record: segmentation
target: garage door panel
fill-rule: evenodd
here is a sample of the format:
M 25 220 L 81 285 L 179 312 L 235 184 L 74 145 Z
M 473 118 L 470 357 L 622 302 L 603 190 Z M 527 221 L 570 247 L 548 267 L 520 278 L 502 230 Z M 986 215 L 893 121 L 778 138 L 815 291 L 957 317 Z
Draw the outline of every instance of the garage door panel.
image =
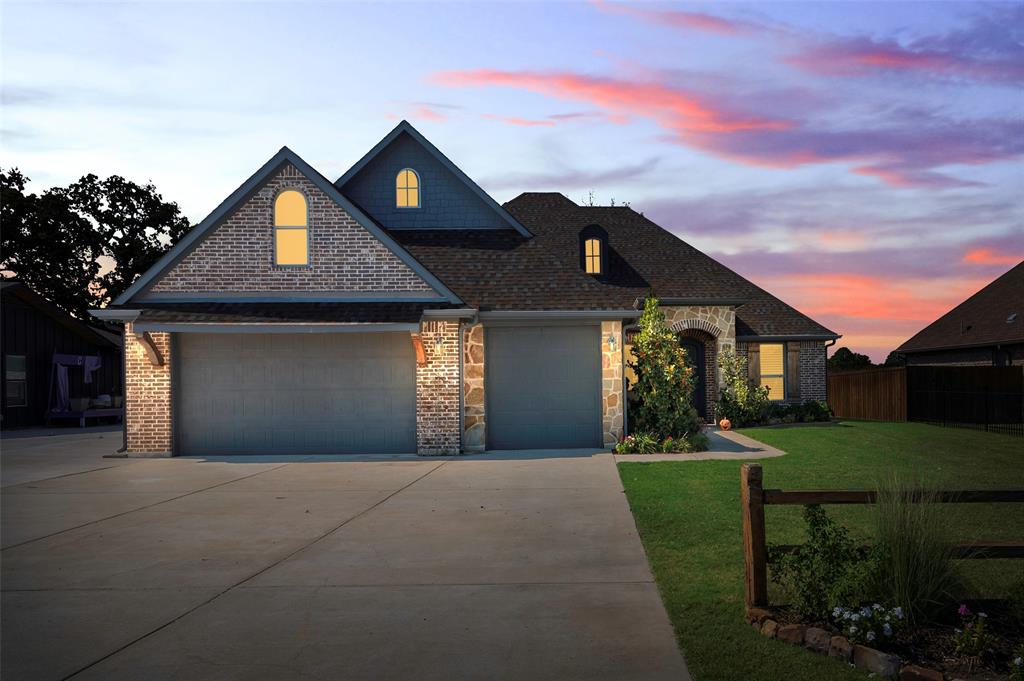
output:
M 178 364 L 175 394 L 179 450 L 183 454 L 323 454 L 415 451 L 415 370 L 413 350 L 407 333 L 380 334 L 179 334 L 176 338 Z
M 489 447 L 499 449 L 581 447 L 601 447 L 600 399 L 601 389 L 600 340 L 599 328 L 595 326 L 554 327 L 493 327 L 486 330 L 487 360 L 485 364 Z

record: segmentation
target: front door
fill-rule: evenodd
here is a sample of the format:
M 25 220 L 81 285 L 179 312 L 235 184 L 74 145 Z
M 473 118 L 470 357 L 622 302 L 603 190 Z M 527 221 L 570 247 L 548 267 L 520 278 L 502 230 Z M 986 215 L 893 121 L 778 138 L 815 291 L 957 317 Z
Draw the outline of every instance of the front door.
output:
M 694 382 L 693 403 L 699 415 L 703 418 L 707 419 L 705 379 L 705 344 L 699 340 L 683 338 L 680 342 L 687 355 L 687 361 L 694 369 Z

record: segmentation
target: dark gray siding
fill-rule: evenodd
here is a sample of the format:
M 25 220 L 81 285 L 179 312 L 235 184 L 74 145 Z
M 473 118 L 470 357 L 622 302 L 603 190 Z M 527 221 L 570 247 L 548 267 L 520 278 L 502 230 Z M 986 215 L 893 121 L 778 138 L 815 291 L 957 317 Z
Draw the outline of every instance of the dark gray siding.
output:
M 420 145 L 404 132 L 354 176 L 342 189 L 343 193 L 385 227 L 391 229 L 504 229 L 509 227 L 494 210 Z M 412 168 L 420 177 L 421 208 L 397 208 L 395 204 L 395 182 L 398 172 L 405 168 Z

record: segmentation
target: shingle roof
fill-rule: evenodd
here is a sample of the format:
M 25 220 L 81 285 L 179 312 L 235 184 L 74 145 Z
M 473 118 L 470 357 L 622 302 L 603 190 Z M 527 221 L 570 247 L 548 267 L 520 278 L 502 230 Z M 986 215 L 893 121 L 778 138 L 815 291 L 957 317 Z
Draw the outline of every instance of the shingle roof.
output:
M 510 232 L 447 230 L 392 232 L 394 238 L 469 305 L 482 310 L 544 310 L 627 309 L 652 292 L 660 298 L 677 298 L 695 301 L 745 301 L 737 310 L 737 336 L 800 336 L 837 337 L 834 333 L 627 207 L 581 207 L 559 193 L 525 193 L 504 206 L 536 236 L 528 240 Z M 579 266 L 579 231 L 592 224 L 600 225 L 608 234 L 610 274 L 601 281 L 584 273 Z
M 179 324 L 263 323 L 297 324 L 312 323 L 411 323 L 419 321 L 424 309 L 446 308 L 450 306 L 424 303 L 326 303 L 322 302 L 294 303 L 203 303 L 146 304 L 137 322 Z
M 972 347 L 1012 343 L 1024 343 L 1024 260 L 1007 272 L 919 332 L 899 347 L 898 352 L 913 352 L 962 347 Z

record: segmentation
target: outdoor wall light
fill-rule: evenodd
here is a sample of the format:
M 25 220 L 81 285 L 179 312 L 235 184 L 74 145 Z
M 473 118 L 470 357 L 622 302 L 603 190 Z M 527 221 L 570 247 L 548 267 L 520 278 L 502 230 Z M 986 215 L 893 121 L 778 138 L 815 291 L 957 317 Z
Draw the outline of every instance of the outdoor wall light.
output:
M 436 335 L 434 339 L 434 345 L 435 351 L 440 351 L 442 347 L 443 343 L 443 339 L 440 335 Z
M 609 346 L 610 351 L 614 352 L 616 348 L 617 339 L 616 339 L 615 335 L 610 333 L 607 339 L 607 342 Z

